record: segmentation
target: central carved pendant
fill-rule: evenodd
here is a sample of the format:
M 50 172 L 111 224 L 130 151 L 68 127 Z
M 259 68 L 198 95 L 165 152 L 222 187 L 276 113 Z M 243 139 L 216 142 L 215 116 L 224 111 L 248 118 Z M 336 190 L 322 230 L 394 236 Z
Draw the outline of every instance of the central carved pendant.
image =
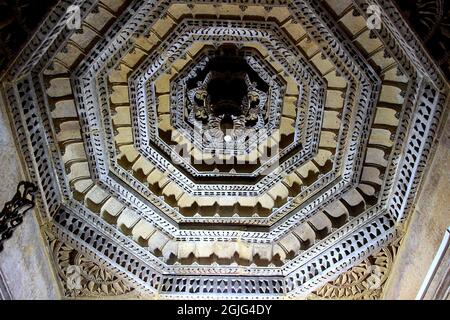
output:
M 221 147 L 225 144 L 236 144 L 245 143 L 249 133 L 264 127 L 265 123 L 265 109 L 267 101 L 268 86 L 248 64 L 235 45 L 222 45 L 200 73 L 187 84 L 189 119 L 203 134 L 202 140 L 207 147 Z

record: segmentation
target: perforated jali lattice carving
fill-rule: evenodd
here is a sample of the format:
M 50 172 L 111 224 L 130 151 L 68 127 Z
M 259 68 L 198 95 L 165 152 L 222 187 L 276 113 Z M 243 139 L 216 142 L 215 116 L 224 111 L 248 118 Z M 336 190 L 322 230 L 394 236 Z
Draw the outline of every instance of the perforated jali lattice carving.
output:
M 407 218 L 449 90 L 390 1 L 370 1 L 381 7 L 382 21 L 380 30 L 369 30 L 366 24 L 366 1 L 331 1 L 169 1 L 81 0 L 74 3 L 61 0 L 7 73 L 3 86 L 30 177 L 40 188 L 39 211 L 51 223 L 55 252 L 73 250 L 93 263 L 92 271 L 105 269 L 118 283 L 114 290 L 121 294 L 133 289 L 146 293 L 158 293 L 160 298 L 229 296 L 254 298 L 305 297 L 360 263 L 397 238 L 397 229 Z M 80 30 L 67 29 L 68 5 L 79 5 L 81 22 Z

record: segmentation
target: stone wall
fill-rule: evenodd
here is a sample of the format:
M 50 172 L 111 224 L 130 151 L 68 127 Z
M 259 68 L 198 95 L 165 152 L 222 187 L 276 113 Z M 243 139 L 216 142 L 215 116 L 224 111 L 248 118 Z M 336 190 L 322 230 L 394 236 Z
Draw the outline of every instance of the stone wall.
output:
M 385 299 L 415 299 L 436 254 L 447 229 L 450 225 L 450 169 L 450 119 L 447 113 L 447 120 L 443 121 L 439 137 L 435 143 L 432 161 L 426 170 L 415 208 L 410 221 L 391 274 L 386 286 L 384 294 Z
M 59 291 L 54 274 L 50 265 L 48 255 L 40 231 L 38 221 L 34 212 L 29 212 L 26 216 L 23 223 L 15 231 L 12 238 L 4 242 L 4 250 L 0 254 L 0 272 L 2 276 L 4 284 L 8 287 L 12 299 L 60 299 Z M 16 190 L 17 185 L 20 180 L 24 180 L 19 157 L 17 153 L 3 101 L 3 97 L 0 97 L 0 207 L 3 208 L 4 204 L 12 198 Z

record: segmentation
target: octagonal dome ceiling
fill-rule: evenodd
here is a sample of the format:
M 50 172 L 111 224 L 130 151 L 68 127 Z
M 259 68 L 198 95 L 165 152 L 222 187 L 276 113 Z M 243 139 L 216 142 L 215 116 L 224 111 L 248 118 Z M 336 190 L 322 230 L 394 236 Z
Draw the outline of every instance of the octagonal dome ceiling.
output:
M 201 297 L 296 298 L 327 291 L 324 286 L 354 266 L 366 262 L 395 240 L 408 214 L 448 92 L 447 85 L 414 38 L 395 7 L 385 0 L 369 1 L 381 8 L 381 28 L 369 29 L 366 22 L 368 4 L 365 0 L 287 1 L 173 1 L 79 0 L 59 2 L 8 72 L 3 85 L 30 178 L 40 187 L 39 211 L 47 230 L 49 243 L 60 264 L 72 249 L 111 272 L 111 279 L 125 281 L 111 288 L 125 293 L 130 288 L 164 298 Z M 69 5 L 79 9 L 80 29 L 68 28 Z

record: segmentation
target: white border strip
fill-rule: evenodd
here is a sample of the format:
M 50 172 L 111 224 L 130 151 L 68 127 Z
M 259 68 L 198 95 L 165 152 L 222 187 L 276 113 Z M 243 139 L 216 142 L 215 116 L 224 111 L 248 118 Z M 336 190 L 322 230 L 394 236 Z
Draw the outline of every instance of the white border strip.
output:
M 427 274 L 417 295 L 415 299 L 418 300 L 423 300 L 425 295 L 433 280 L 439 266 L 443 260 L 445 253 L 450 247 L 450 225 L 446 230 L 444 237 L 438 250 L 431 264 Z

